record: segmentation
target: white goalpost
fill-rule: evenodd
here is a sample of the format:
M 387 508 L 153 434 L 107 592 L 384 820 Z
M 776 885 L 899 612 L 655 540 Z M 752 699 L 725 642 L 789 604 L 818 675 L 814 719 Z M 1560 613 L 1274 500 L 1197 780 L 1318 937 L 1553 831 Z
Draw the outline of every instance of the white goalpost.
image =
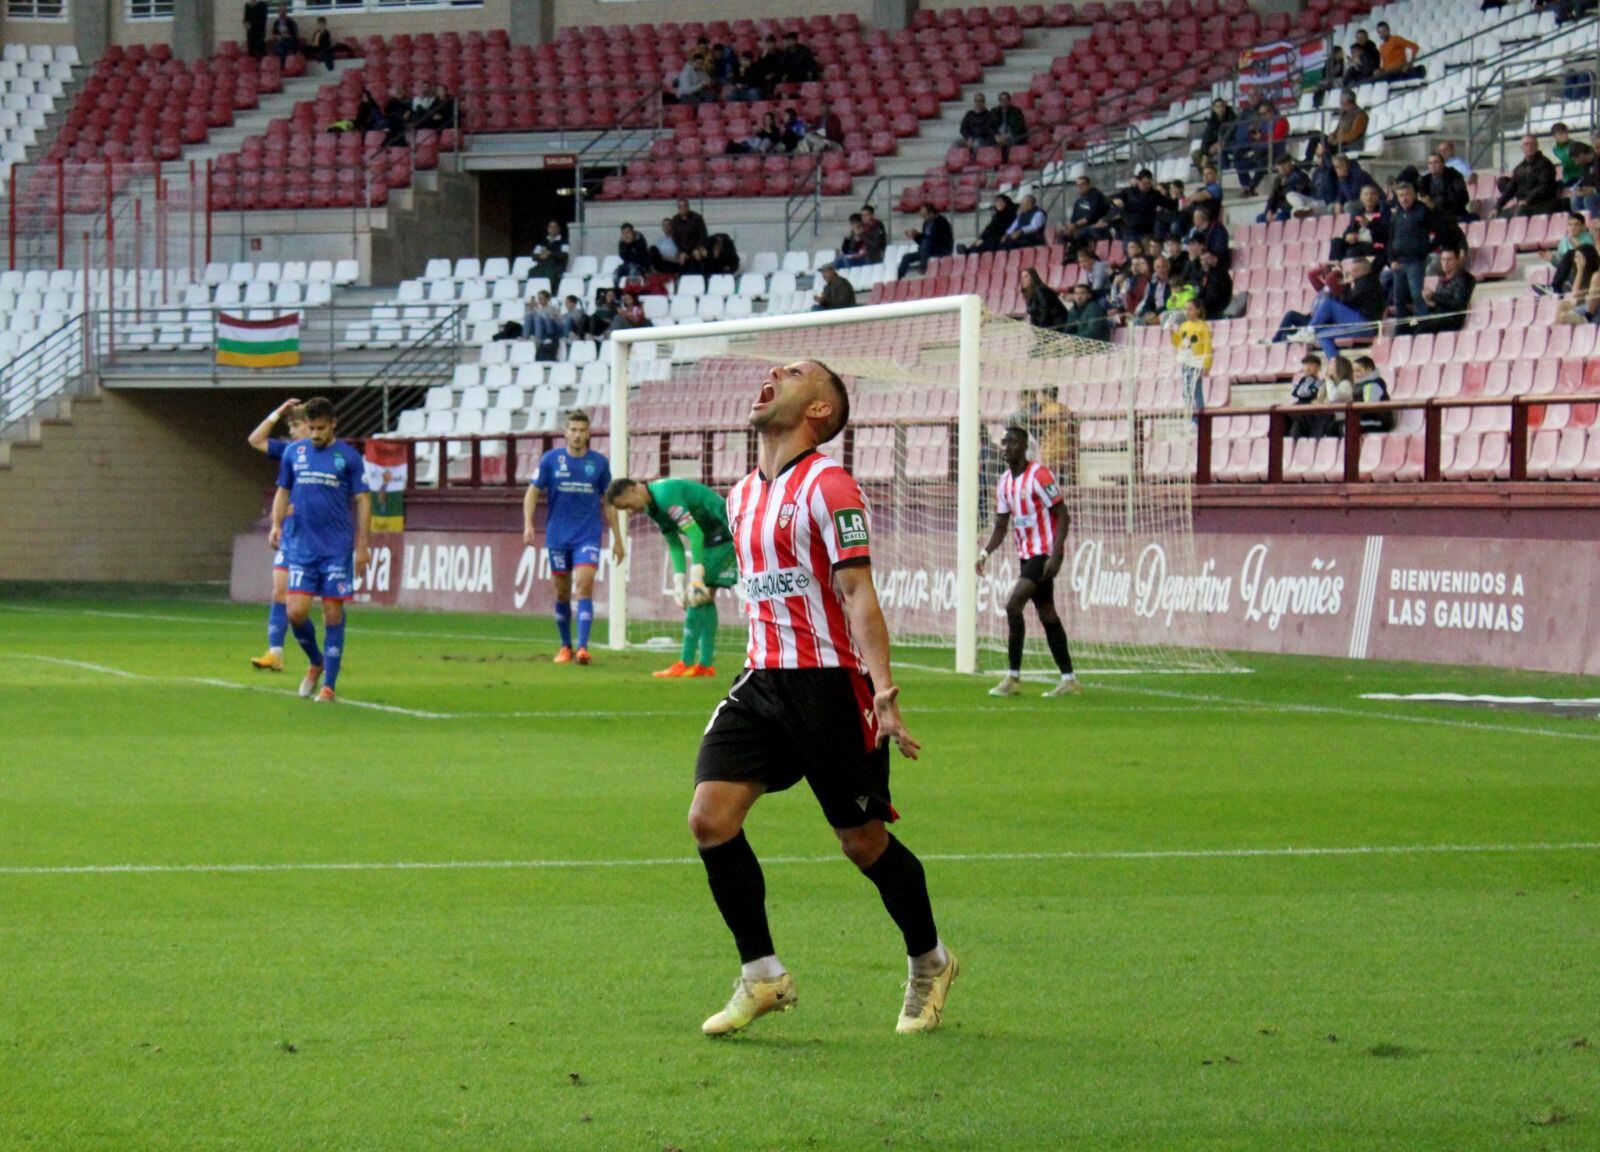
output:
M 1191 495 L 1194 425 L 1169 342 L 1157 328 L 1126 344 L 1105 344 L 1047 331 L 985 312 L 980 296 L 968 295 L 829 311 L 613 332 L 608 446 L 614 475 L 646 480 L 671 475 L 701 481 L 724 493 L 753 466 L 755 440 L 744 421 L 752 397 L 772 364 L 821 359 L 843 376 L 853 400 L 850 427 L 822 450 L 841 458 L 863 486 L 874 521 L 874 576 L 896 644 L 943 648 L 963 674 L 1001 666 L 1005 643 L 1004 599 L 1019 566 L 1008 541 L 980 579 L 975 560 L 992 521 L 1000 431 L 1008 423 L 1028 428 L 1033 454 L 1058 473 L 1073 521 L 1055 597 L 1084 671 L 1217 670 L 1229 665 L 1208 639 L 1204 612 L 1170 602 L 1195 565 Z M 650 530 L 628 533 L 629 559 L 608 583 L 609 647 L 671 643 L 683 617 L 671 599 L 663 542 Z M 722 625 L 738 624 L 736 593 L 722 593 Z M 1030 626 L 1030 663 L 1041 660 L 1044 649 L 1037 625 Z

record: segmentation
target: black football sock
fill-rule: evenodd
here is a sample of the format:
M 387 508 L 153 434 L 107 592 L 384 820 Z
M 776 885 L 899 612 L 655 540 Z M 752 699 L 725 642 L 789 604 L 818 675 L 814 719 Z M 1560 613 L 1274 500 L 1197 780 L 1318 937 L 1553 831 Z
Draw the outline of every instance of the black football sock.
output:
M 861 872 L 877 886 L 886 909 L 903 934 L 908 956 L 921 956 L 937 948 L 939 942 L 922 864 L 914 854 L 890 833 L 887 847 L 876 862 Z
M 775 954 L 764 906 L 764 877 L 758 860 L 742 830 L 732 839 L 715 847 L 699 849 L 714 899 L 735 940 L 742 964 Z
M 1049 648 L 1060 672 L 1064 675 L 1072 675 L 1073 669 L 1066 632 L 1063 623 L 1058 618 L 1052 622 L 1043 624 Z
M 1021 673 L 1026 629 L 1025 619 L 1021 613 L 1012 614 L 1008 613 L 1008 647 L 1009 669 L 1014 674 Z

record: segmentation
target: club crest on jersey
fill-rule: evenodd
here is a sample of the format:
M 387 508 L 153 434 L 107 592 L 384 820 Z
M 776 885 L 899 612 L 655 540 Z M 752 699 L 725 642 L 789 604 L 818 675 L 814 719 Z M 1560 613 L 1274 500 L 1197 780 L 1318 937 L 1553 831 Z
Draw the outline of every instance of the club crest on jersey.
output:
M 785 531 L 789 526 L 795 514 L 796 508 L 796 504 L 791 501 L 782 504 L 779 509 L 778 528 Z

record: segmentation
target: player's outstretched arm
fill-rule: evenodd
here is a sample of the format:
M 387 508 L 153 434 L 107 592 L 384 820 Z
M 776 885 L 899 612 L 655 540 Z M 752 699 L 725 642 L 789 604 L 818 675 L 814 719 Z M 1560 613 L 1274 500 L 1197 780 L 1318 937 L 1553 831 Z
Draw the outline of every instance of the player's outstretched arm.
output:
M 983 574 L 988 557 L 998 550 L 1004 539 L 1009 526 L 1010 513 L 998 512 L 996 516 L 994 525 L 989 539 L 979 553 L 976 566 L 979 574 Z
M 289 498 L 289 490 L 281 486 L 276 489 L 274 496 L 271 515 L 271 528 L 269 536 L 269 542 L 274 549 L 280 547 L 282 542 L 282 530 L 284 521 L 289 512 L 290 507 Z
M 272 429 L 278 424 L 288 410 L 301 402 L 297 398 L 292 398 L 287 400 L 260 422 L 247 438 L 248 445 L 260 453 L 268 452 L 268 443 Z
M 863 656 L 874 687 L 874 706 L 881 739 L 893 738 L 902 753 L 910 759 L 917 759 L 921 746 L 907 731 L 899 712 L 897 700 L 899 688 L 893 683 L 888 632 L 873 582 L 870 565 L 861 563 L 834 568 L 834 577 L 843 598 L 851 632 Z

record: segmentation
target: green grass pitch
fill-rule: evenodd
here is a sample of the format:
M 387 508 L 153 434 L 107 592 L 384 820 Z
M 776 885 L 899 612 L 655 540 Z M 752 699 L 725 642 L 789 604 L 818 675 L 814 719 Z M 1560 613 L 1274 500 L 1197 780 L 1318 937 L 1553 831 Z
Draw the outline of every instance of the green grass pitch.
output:
M 7 591 L 0 607 L 0 1149 L 141 1150 L 855 1149 L 1400 1150 L 1600 1149 L 1600 723 L 1360 700 L 1361 692 L 1445 690 L 1595 695 L 1589 681 L 1501 672 L 1241 656 L 1252 676 L 1091 677 L 1081 700 L 988 699 L 987 682 L 904 668 L 902 704 L 925 758 L 893 767 L 900 836 L 925 858 L 941 932 L 963 962 L 940 1032 L 895 1036 L 905 959 L 872 887 L 842 859 L 805 788 L 763 800 L 748 831 L 766 866 L 774 938 L 799 983 L 800 1007 L 724 1042 L 698 1035 L 738 971 L 684 826 L 697 739 L 726 681 L 654 682 L 660 654 L 599 652 L 593 668 L 554 667 L 548 621 L 353 610 L 340 706 L 313 706 L 292 697 L 301 655 L 282 676 L 252 673 L 245 660 L 263 647 L 264 612 L 195 594 L 78 598 Z

